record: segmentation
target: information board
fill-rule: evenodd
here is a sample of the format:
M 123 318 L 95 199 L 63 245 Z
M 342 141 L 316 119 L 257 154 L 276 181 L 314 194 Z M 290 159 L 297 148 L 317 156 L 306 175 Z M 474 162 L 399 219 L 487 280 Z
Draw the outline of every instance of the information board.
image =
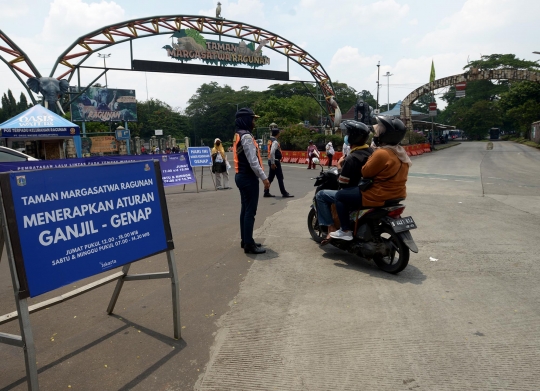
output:
M 91 166 L 116 163 L 122 163 L 153 159 L 158 160 L 162 171 L 162 178 L 164 187 L 171 186 L 184 185 L 197 182 L 189 163 L 188 154 L 183 152 L 178 154 L 148 155 L 108 156 L 96 156 L 87 158 L 31 161 L 17 162 L 0 162 L 0 172 L 17 171 L 57 168 L 91 165 Z
M 21 296 L 34 297 L 60 287 L 143 258 L 172 249 L 172 239 L 159 164 L 150 160 L 130 163 L 21 172 L 0 174 L 0 180 L 15 262 L 21 285 Z
M 211 151 L 209 147 L 188 147 L 188 154 L 191 167 L 205 167 L 212 166 Z

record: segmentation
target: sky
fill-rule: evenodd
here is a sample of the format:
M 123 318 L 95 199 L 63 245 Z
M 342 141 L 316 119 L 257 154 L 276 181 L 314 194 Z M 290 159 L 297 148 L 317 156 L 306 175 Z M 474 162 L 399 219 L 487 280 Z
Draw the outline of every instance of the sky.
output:
M 540 56 L 531 52 L 540 50 L 536 28 L 540 11 L 540 1 L 533 0 L 309 0 L 222 0 L 222 17 L 256 26 L 280 36 L 296 44 L 321 63 L 333 82 L 346 83 L 357 91 L 366 90 L 377 96 L 377 65 L 380 61 L 380 105 L 401 100 L 416 88 L 428 82 L 433 60 L 437 79 L 461 73 L 467 61 L 477 60 L 482 55 L 512 53 L 523 59 L 537 61 Z M 0 0 L 0 29 L 27 54 L 43 76 L 48 76 L 57 59 L 77 38 L 109 25 L 132 19 L 164 15 L 201 15 L 215 17 L 216 0 L 151 0 L 100 0 Z M 177 74 L 108 71 L 107 83 L 110 88 L 135 89 L 138 100 L 157 99 L 183 111 L 200 84 L 215 81 L 221 85 L 228 85 L 237 90 L 244 86 L 261 92 L 276 81 Z M 133 40 L 134 59 L 177 62 L 167 56 L 163 46 L 172 42 L 167 34 Z M 113 45 L 100 53 L 108 53 L 107 68 L 130 68 L 129 43 Z M 12 89 L 17 99 L 24 88 L 5 64 L 0 61 L 0 95 Z M 286 71 L 287 57 L 267 49 L 263 53 L 271 58 L 271 64 L 259 69 Z M 312 81 L 312 74 L 291 61 L 290 79 Z M 80 84 L 87 85 L 99 74 L 94 70 L 82 70 Z M 95 54 L 84 65 L 102 67 L 104 61 Z M 223 37 L 223 41 L 238 43 L 237 39 Z M 70 84 L 77 84 L 75 77 Z M 388 71 L 391 77 L 383 77 Z M 99 82 L 106 84 L 103 77 Z M 214 35 L 205 38 L 216 39 Z

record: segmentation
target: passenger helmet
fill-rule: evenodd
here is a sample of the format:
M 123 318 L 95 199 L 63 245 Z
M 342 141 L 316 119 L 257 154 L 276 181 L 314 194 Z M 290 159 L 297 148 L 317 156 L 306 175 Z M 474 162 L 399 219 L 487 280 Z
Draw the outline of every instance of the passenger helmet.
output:
M 348 144 L 351 145 L 358 145 L 358 146 L 366 144 L 369 136 L 370 131 L 367 125 L 361 122 L 352 120 L 343 121 L 340 125 L 340 129 L 348 136 Z
M 318 158 L 314 158 L 313 157 L 312 162 L 314 165 L 318 165 L 319 164 L 319 160 Z
M 397 145 L 401 142 L 404 137 L 406 133 L 406 128 L 403 122 L 399 119 L 392 119 L 388 117 L 382 116 L 376 116 L 377 122 L 385 128 L 379 132 L 378 136 L 378 140 L 379 144 L 393 145 Z

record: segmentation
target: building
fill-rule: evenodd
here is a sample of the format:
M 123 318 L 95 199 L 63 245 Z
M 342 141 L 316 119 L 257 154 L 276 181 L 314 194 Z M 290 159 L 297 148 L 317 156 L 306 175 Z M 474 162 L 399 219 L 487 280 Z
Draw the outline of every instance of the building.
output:
M 540 121 L 539 121 L 532 123 L 530 137 L 531 141 L 533 141 L 537 143 L 540 143 Z

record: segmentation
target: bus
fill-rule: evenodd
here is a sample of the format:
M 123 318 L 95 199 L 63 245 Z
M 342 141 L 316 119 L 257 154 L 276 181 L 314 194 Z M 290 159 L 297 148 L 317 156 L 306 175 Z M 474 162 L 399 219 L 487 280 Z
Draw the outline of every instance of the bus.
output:
M 498 140 L 500 136 L 500 129 L 498 128 L 491 128 L 489 132 L 489 139 L 492 140 Z

